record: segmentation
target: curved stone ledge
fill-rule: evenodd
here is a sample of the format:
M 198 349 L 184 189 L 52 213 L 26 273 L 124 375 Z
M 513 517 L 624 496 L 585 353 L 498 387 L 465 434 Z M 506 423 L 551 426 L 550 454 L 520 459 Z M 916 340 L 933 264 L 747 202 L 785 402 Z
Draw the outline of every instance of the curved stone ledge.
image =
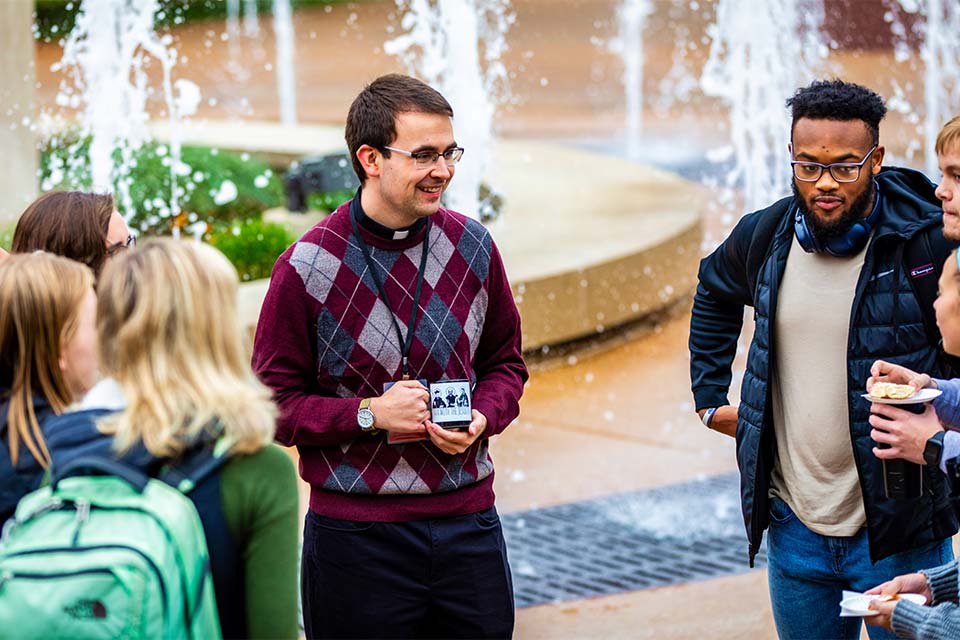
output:
M 701 234 L 700 213 L 705 203 L 702 187 L 664 171 L 605 155 L 538 141 L 513 140 L 497 144 L 489 181 L 504 194 L 505 205 L 501 219 L 489 226 L 503 257 L 522 318 L 524 350 L 531 350 L 588 336 L 643 317 L 673 304 L 695 287 Z M 241 284 L 240 316 L 251 331 L 255 327 L 268 281 Z

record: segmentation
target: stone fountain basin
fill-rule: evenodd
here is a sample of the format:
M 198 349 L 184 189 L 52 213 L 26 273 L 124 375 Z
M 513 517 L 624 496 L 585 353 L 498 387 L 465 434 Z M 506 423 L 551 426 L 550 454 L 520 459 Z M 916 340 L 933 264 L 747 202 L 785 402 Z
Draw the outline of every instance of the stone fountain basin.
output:
M 700 252 L 701 214 L 708 199 L 703 187 L 671 173 L 604 154 L 538 140 L 511 139 L 497 143 L 487 181 L 505 196 L 502 217 L 488 226 L 502 254 L 522 319 L 524 351 L 533 350 L 589 336 L 655 313 L 688 296 L 695 285 Z M 287 128 L 271 123 L 206 122 L 184 127 L 185 142 L 246 151 L 267 157 L 274 162 L 286 162 L 308 155 L 343 151 L 342 128 L 312 125 Z M 255 328 L 268 280 L 241 284 L 240 308 L 244 324 Z M 168 138 L 162 125 L 154 131 L 159 139 Z

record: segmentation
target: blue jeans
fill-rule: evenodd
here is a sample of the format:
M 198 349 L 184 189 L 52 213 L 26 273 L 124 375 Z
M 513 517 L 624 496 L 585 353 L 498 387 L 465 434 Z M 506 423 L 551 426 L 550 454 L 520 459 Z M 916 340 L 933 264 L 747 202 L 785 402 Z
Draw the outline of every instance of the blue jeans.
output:
M 487 510 L 463 516 L 408 522 L 365 522 L 342 520 L 307 512 L 301 566 L 301 588 L 306 638 L 511 638 L 514 625 L 514 607 L 512 583 L 500 521 L 495 507 Z
M 870 561 L 867 531 L 864 527 L 853 537 L 834 537 L 817 534 L 808 529 L 782 500 L 772 497 L 767 548 L 768 556 L 768 581 L 772 607 L 778 634 L 781 640 L 805 639 L 856 639 L 860 637 L 861 618 L 839 618 L 842 589 L 864 591 L 902 574 L 938 566 L 951 560 L 953 555 L 950 538 L 885 558 L 874 564 Z M 894 639 L 895 635 L 879 627 L 867 625 L 871 640 Z

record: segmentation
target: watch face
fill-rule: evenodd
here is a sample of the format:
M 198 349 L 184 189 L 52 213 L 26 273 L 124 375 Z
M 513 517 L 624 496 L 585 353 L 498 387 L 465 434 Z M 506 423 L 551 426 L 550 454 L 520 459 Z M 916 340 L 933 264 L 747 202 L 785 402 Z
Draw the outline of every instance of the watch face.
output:
M 359 426 L 363 429 L 367 430 L 372 428 L 374 424 L 374 416 L 370 409 L 359 409 L 357 418 Z
M 939 466 L 943 446 L 942 441 L 943 435 L 937 434 L 929 439 L 926 444 L 923 454 L 924 460 L 929 466 Z

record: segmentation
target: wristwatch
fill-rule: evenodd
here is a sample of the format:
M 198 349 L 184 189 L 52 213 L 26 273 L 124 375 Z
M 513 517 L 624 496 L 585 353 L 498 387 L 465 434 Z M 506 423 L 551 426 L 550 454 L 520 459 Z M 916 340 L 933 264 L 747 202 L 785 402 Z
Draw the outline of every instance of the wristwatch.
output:
M 374 427 L 375 417 L 370 407 L 371 403 L 371 398 L 366 398 L 361 400 L 357 415 L 357 423 L 361 430 L 370 433 L 376 431 Z
M 926 464 L 939 469 L 943 448 L 943 442 L 946 431 L 939 431 L 927 440 L 923 453 L 923 457 Z

